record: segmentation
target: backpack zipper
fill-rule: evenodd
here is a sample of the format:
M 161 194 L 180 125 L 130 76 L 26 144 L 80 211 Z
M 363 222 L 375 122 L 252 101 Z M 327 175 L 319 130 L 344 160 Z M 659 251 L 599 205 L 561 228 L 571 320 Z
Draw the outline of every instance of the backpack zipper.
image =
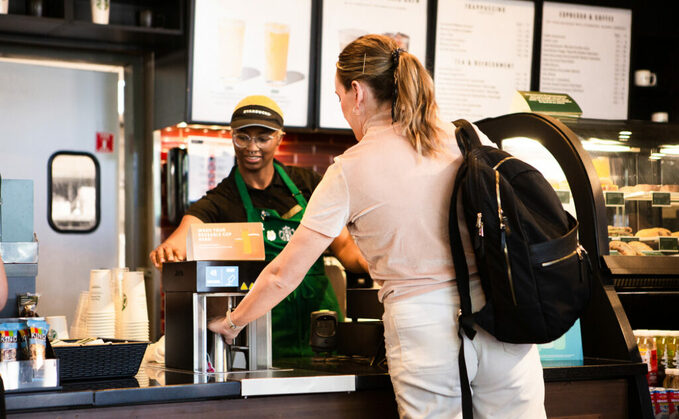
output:
M 501 234 L 501 244 L 503 252 L 504 252 L 507 269 L 508 281 L 513 302 L 515 306 L 518 306 L 517 302 L 511 270 L 510 260 L 506 243 L 506 235 L 507 231 L 506 218 L 503 214 L 501 203 L 500 188 L 500 177 L 499 172 L 495 169 L 496 193 L 498 208 L 498 215 Z M 510 158 L 505 158 L 494 167 L 497 167 Z
M 570 258 L 577 253 L 579 255 L 579 259 L 582 259 L 582 256 L 580 255 L 580 251 L 579 247 L 575 250 L 564 256 L 550 261 L 544 262 L 540 265 L 543 267 L 547 267 L 556 264 L 569 258 Z

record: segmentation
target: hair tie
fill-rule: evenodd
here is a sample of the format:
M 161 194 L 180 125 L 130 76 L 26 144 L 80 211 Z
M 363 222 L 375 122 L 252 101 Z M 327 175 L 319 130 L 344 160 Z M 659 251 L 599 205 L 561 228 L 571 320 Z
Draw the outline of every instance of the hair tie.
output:
M 395 68 L 398 66 L 400 55 L 404 50 L 400 48 L 398 48 L 394 50 L 391 55 L 392 63 L 393 67 Z

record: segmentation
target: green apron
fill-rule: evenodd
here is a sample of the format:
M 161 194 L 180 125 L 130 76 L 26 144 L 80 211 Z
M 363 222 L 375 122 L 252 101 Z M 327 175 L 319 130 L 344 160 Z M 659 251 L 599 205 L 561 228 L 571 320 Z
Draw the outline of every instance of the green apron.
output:
M 308 272 L 299 286 L 272 310 L 272 349 L 274 358 L 289 357 L 310 356 L 314 354 L 309 345 L 310 327 L 310 312 L 322 309 L 334 310 L 341 317 L 337 300 L 324 269 L 323 258 L 319 257 Z M 235 174 L 235 181 L 247 215 L 248 222 L 263 222 L 266 261 L 271 261 L 280 253 L 298 227 L 307 205 L 307 201 L 280 165 L 274 163 L 275 168 L 299 205 L 300 211 L 288 218 L 283 218 L 273 209 L 254 208 L 245 184 L 239 170 Z

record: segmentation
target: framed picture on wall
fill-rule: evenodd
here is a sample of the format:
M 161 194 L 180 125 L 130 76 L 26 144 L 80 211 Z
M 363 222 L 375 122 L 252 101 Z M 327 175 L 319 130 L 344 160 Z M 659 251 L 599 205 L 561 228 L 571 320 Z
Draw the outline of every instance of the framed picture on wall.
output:
M 342 49 L 349 43 L 362 35 L 376 33 L 391 36 L 400 44 L 401 48 L 415 55 L 424 65 L 427 48 L 427 26 L 428 0 L 395 1 L 391 0 L 323 0 L 322 5 L 320 59 L 319 79 L 318 124 L 319 128 L 336 129 L 348 129 L 349 125 L 343 117 L 335 91 L 334 79 L 337 59 Z
M 313 0 L 194 0 L 193 5 L 189 54 L 189 95 L 188 112 L 190 121 L 195 123 L 228 124 L 235 105 L 245 96 L 256 94 L 267 95 L 276 101 L 283 110 L 285 127 L 308 127 L 309 121 L 310 86 L 314 79 L 314 69 L 311 45 L 313 41 L 312 30 Z

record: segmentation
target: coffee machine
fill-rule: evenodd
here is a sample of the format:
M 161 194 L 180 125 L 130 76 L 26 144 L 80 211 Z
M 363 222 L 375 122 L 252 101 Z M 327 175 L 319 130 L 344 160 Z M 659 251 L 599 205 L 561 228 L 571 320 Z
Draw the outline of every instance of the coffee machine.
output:
M 163 263 L 162 278 L 162 286 L 165 293 L 165 321 L 166 367 L 202 373 L 213 372 L 230 372 L 234 367 L 234 360 L 244 357 L 245 365 L 239 365 L 239 369 L 253 370 L 270 369 L 272 362 L 271 333 L 271 317 L 270 312 L 247 325 L 231 345 L 226 345 L 220 335 L 216 336 L 206 328 L 211 316 L 223 316 L 227 309 L 234 309 L 252 286 L 255 280 L 267 262 L 261 261 L 186 261 Z

